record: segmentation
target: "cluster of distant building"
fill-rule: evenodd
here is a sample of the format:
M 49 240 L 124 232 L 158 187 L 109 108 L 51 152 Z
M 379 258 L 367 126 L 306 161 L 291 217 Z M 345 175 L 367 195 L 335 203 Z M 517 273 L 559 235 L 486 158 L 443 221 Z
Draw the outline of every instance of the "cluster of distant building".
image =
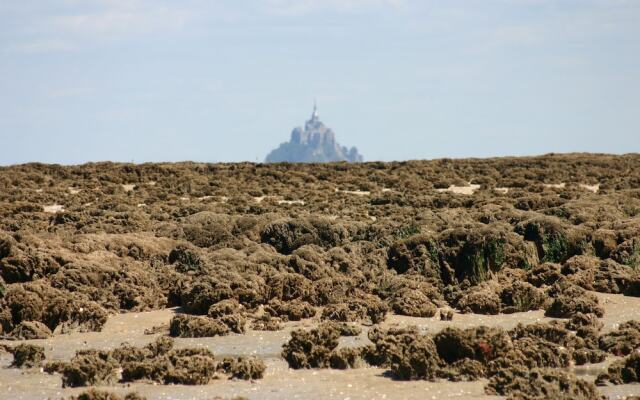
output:
M 356 147 L 349 148 L 339 145 L 336 141 L 334 132 L 320 121 L 318 114 L 317 107 L 314 103 L 314 108 L 311 117 L 305 124 L 304 129 L 300 127 L 295 128 L 291 133 L 291 137 L 289 141 L 282 144 L 267 155 L 265 162 L 269 163 L 280 162 L 292 162 L 315 163 L 340 161 L 355 162 L 363 162 L 363 157 L 358 152 Z

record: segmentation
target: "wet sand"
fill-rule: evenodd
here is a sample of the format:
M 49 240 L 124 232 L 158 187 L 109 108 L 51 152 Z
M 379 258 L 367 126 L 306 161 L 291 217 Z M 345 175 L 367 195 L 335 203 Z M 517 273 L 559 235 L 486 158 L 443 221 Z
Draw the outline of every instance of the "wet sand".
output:
M 485 379 L 473 382 L 425 381 L 398 381 L 386 376 L 384 369 L 371 367 L 342 370 L 321 369 L 291 370 L 280 356 L 282 345 L 289 340 L 291 330 L 302 327 L 310 328 L 318 324 L 315 319 L 286 323 L 283 330 L 274 332 L 258 331 L 207 338 L 175 338 L 176 348 L 203 347 L 212 351 L 216 356 L 258 356 L 266 361 L 267 370 L 263 379 L 252 382 L 220 379 L 203 386 L 163 385 L 139 383 L 107 387 L 117 393 L 126 393 L 134 389 L 151 400 L 165 400 L 210 399 L 216 396 L 230 397 L 243 396 L 253 399 L 404 399 L 415 398 L 438 399 L 497 399 L 502 397 L 484 395 Z M 32 343 L 44 346 L 47 360 L 69 360 L 78 349 L 97 349 L 110 350 L 125 342 L 137 346 L 142 346 L 156 339 L 161 333 L 145 334 L 145 330 L 168 325 L 170 319 L 179 310 L 175 308 L 148 312 L 122 314 L 111 316 L 101 332 L 81 333 L 55 336 L 47 340 L 1 341 L 2 344 Z M 12 358 L 6 353 L 0 357 L 0 398 L 32 400 L 41 399 L 55 399 L 82 392 L 83 388 L 61 388 L 60 376 L 47 374 L 38 369 L 24 370 L 8 368 Z M 519 323 L 527 324 L 553 320 L 544 316 L 542 311 L 527 312 L 492 316 L 456 313 L 452 321 L 441 321 L 435 318 L 417 318 L 390 314 L 382 326 L 416 326 L 422 330 L 434 333 L 448 326 L 463 328 L 484 325 L 511 329 Z M 605 308 L 604 331 L 613 330 L 621 323 L 631 319 L 640 319 L 640 298 L 596 293 Z M 633 394 L 640 395 L 640 384 L 598 388 L 602 393 L 614 399 Z M 613 357 L 606 362 L 573 368 L 573 372 L 584 379 L 592 380 L 607 368 Z M 363 333 L 356 337 L 342 337 L 340 346 L 358 346 L 369 343 L 367 336 L 367 327 L 363 326 Z

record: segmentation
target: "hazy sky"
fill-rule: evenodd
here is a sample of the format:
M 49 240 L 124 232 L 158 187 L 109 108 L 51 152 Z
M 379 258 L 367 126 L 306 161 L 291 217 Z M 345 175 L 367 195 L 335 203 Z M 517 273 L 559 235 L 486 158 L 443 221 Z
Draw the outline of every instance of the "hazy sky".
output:
M 310 116 L 314 98 L 318 100 L 321 120 L 334 129 L 341 144 L 357 146 L 367 161 L 449 157 L 537 154 L 551 152 L 583 151 L 624 153 L 640 151 L 640 0 L 128 0 L 0 0 L 0 165 L 33 161 L 68 163 L 103 160 L 132 161 L 259 161 Z

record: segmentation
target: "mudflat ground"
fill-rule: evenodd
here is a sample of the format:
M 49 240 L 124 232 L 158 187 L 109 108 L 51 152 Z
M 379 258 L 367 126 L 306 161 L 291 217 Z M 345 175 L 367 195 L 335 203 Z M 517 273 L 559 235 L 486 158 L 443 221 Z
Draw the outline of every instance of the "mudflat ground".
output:
M 512 398 L 619 399 L 640 395 L 640 157 L 572 154 L 525 158 L 420 161 L 384 163 L 298 165 L 282 164 L 90 164 L 69 167 L 33 164 L 0 168 L 0 399 L 303 399 Z

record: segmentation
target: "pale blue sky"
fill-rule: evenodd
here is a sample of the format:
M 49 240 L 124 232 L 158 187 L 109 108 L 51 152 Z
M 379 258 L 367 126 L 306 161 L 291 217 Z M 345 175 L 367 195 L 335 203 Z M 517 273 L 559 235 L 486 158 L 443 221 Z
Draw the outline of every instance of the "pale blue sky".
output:
M 0 164 L 40 161 L 68 164 L 102 160 L 127 161 L 262 161 L 267 152 L 289 138 L 290 130 L 307 120 L 316 97 L 321 119 L 335 131 L 341 144 L 358 147 L 366 160 L 393 160 L 447 157 L 519 155 L 575 151 L 626 153 L 640 151 L 640 0 L 84 0 L 0 0 Z

